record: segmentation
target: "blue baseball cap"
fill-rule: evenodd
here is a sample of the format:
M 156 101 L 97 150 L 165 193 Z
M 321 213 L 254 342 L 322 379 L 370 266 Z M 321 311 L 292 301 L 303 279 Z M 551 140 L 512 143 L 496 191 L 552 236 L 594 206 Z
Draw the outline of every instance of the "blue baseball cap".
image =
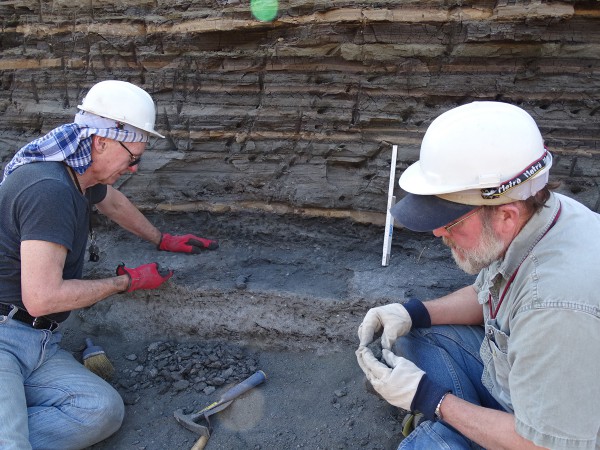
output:
M 403 226 L 413 231 L 422 232 L 431 231 L 451 223 L 479 206 L 477 205 L 470 205 L 452 202 L 433 195 L 418 195 L 409 193 L 391 208 L 390 212 L 394 218 Z

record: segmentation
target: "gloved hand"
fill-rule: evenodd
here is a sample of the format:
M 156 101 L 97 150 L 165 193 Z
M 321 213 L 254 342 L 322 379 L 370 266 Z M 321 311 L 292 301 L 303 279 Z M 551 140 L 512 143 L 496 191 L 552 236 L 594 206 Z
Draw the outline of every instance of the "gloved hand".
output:
M 389 367 L 377 360 L 369 348 L 360 346 L 355 352 L 357 357 L 358 363 L 373 387 L 383 398 L 391 404 L 409 411 L 421 380 L 425 373 L 409 360 L 397 356 L 390 351 L 385 349 L 382 352 L 385 360 Z
M 219 245 L 217 241 L 198 237 L 192 234 L 188 234 L 181 236 L 174 236 L 164 232 L 161 236 L 161 240 L 158 246 L 159 250 L 175 252 L 179 252 L 196 254 L 205 249 L 212 250 L 218 249 Z
M 136 268 L 126 268 L 123 262 L 117 267 L 116 272 L 117 275 L 129 275 L 129 284 L 126 292 L 130 292 L 141 289 L 155 289 L 172 277 L 174 271 L 168 270 L 165 275 L 160 273 L 158 263 L 155 262 L 143 265 Z
M 383 327 L 383 334 L 381 340 L 382 348 L 389 350 L 398 337 L 405 335 L 410 331 L 412 324 L 411 318 L 405 307 L 398 303 L 394 303 L 378 307 L 371 308 L 367 313 L 358 329 L 358 334 L 360 342 L 360 346 L 365 346 L 373 341 L 375 333 Z

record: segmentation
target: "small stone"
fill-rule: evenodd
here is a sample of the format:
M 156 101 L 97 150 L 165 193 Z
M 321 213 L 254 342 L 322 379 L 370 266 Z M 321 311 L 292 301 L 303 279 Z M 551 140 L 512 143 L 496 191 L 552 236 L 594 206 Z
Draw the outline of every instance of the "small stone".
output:
M 213 393 L 216 389 L 214 386 L 207 386 L 203 391 L 205 395 L 209 395 Z
M 250 275 L 241 275 L 236 278 L 235 287 L 240 290 L 246 289 L 247 285 L 248 280 L 249 282 Z
M 132 393 L 124 393 L 126 394 L 122 394 L 123 401 L 125 405 L 134 405 L 139 401 L 140 397 L 139 395 Z
M 347 389 L 343 388 L 345 389 L 339 389 L 334 391 L 335 396 L 339 398 L 346 396 L 348 393 Z
M 126 358 L 126 359 L 130 361 L 134 361 L 138 358 L 136 354 L 130 354 L 124 357 Z
M 219 377 L 214 377 L 213 379 L 208 381 L 208 383 L 214 386 L 220 386 L 224 384 L 225 382 L 225 380 L 223 378 Z
M 188 388 L 190 384 L 189 381 L 185 380 L 181 380 L 174 383 L 173 382 L 173 387 L 176 391 L 180 391 L 184 390 Z
M 203 382 L 199 382 L 194 385 L 194 389 L 199 392 L 205 390 L 207 386 L 207 384 Z
M 154 352 L 158 350 L 160 343 L 158 342 L 153 342 L 155 343 L 151 343 L 147 348 L 147 351 L 150 352 Z

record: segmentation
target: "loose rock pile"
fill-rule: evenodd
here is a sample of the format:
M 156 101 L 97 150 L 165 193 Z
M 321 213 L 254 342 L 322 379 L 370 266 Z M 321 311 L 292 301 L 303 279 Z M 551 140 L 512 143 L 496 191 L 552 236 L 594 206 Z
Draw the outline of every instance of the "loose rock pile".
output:
M 122 394 L 126 404 L 135 404 L 139 398 L 135 393 L 150 388 L 158 388 L 158 394 L 175 393 L 191 388 L 206 395 L 210 395 L 220 386 L 241 381 L 249 376 L 258 369 L 257 357 L 244 349 L 224 343 L 193 343 L 153 342 L 142 353 L 125 355 L 122 367 L 118 367 L 111 382 Z

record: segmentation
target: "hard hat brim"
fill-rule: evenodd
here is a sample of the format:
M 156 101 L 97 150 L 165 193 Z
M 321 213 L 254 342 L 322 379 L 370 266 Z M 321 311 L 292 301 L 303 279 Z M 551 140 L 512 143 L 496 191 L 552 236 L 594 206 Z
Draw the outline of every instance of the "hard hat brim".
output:
M 159 133 L 149 126 L 139 126 L 133 123 L 125 117 L 113 114 L 108 114 L 104 112 L 100 112 L 93 109 L 94 108 L 89 108 L 82 105 L 78 105 L 77 108 L 83 111 L 102 117 L 120 122 L 126 123 L 152 136 L 165 139 L 165 136 Z
M 432 231 L 451 223 L 476 208 L 478 205 L 470 205 L 457 203 L 446 200 L 433 195 L 418 195 L 409 193 L 391 208 L 390 212 L 394 218 L 403 226 L 413 231 L 420 232 Z

